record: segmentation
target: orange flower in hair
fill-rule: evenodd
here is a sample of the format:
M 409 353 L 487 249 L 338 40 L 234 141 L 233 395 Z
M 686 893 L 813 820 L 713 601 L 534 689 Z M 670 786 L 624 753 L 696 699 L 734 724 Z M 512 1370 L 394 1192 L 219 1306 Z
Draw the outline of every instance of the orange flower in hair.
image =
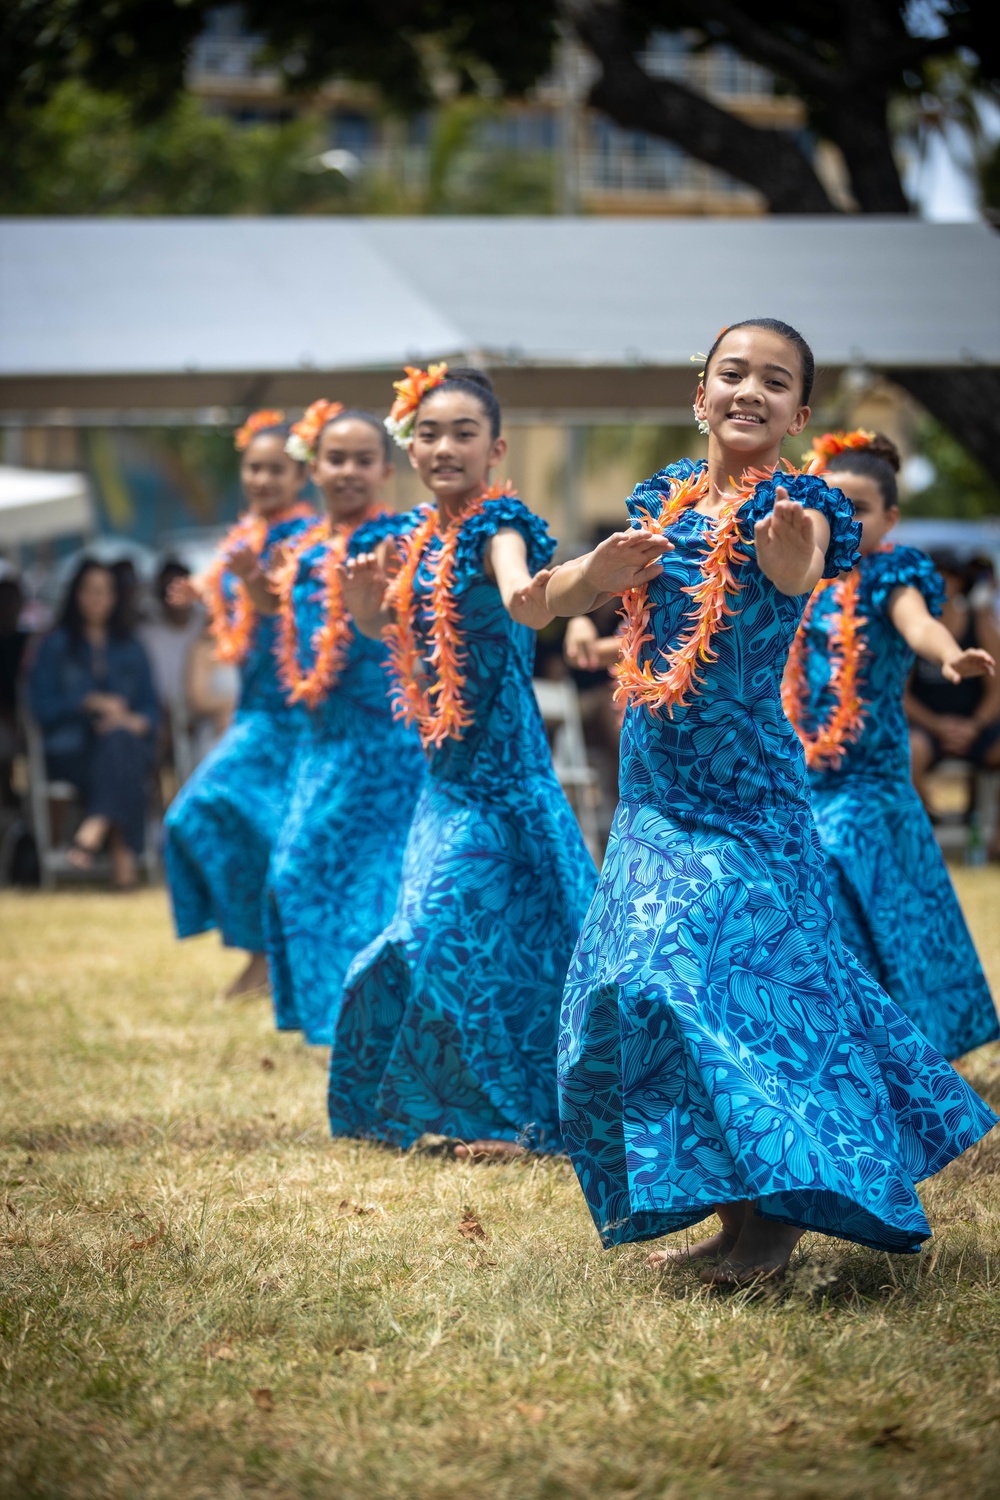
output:
M 306 410 L 302 418 L 292 425 L 291 432 L 286 445 L 286 452 L 298 462 L 310 462 L 314 457 L 319 436 L 326 424 L 342 413 L 345 408 L 342 403 L 321 399 L 312 403 Z
M 865 448 L 873 441 L 875 434 L 870 431 L 858 429 L 847 432 L 833 432 L 824 434 L 814 440 L 811 449 L 803 454 L 802 462 L 806 473 L 819 474 L 823 472 L 832 458 L 844 451 Z
M 396 443 L 401 447 L 406 447 L 412 432 L 417 409 L 426 393 L 443 383 L 447 376 L 448 366 L 444 362 L 430 365 L 426 371 L 416 367 L 405 367 L 406 378 L 392 383 L 397 396 L 384 425 Z
M 255 436 L 261 431 L 280 426 L 285 420 L 285 412 L 277 409 L 263 409 L 251 414 L 234 435 L 234 444 L 237 451 L 241 453 L 245 451 Z

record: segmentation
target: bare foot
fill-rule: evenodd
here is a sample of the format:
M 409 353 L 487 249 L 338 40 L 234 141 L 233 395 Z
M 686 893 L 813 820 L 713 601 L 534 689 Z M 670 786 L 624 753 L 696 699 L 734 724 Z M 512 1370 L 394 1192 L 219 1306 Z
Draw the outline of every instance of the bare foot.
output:
M 647 1264 L 651 1269 L 658 1270 L 679 1266 L 689 1262 L 710 1259 L 718 1260 L 728 1255 L 737 1242 L 737 1235 L 723 1228 L 716 1234 L 683 1248 L 665 1248 L 654 1251 L 647 1257 Z
M 266 955 L 262 953 L 255 953 L 250 956 L 248 963 L 225 991 L 225 998 L 233 999 L 266 991 L 269 987 L 269 977 Z
M 752 1213 L 748 1213 L 733 1249 L 718 1266 L 702 1271 L 700 1279 L 708 1285 L 738 1287 L 780 1278 L 783 1274 L 793 1251 L 804 1231 L 796 1226 L 776 1223 L 765 1220 Z
M 465 1143 L 458 1143 L 454 1148 L 455 1158 L 477 1161 L 505 1161 L 519 1159 L 528 1154 L 525 1148 L 507 1140 L 490 1140 L 486 1139 Z

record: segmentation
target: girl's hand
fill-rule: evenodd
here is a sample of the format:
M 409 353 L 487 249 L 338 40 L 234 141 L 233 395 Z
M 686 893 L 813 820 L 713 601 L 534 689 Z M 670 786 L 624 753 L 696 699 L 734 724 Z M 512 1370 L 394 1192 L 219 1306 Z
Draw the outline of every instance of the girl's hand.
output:
M 964 650 L 957 656 L 941 666 L 942 675 L 951 683 L 956 684 L 966 678 L 985 676 L 994 677 L 996 665 L 994 659 L 990 653 L 982 649 L 973 648 Z
M 246 544 L 240 544 L 232 549 L 227 556 L 227 565 L 232 572 L 245 583 L 249 583 L 262 575 L 258 557 Z
M 363 630 L 363 622 L 375 620 L 381 612 L 387 581 L 385 572 L 376 553 L 366 553 L 346 560 L 339 569 L 342 585 L 344 606 Z
M 567 626 L 563 646 L 565 658 L 569 665 L 577 670 L 590 671 L 599 670 L 601 665 L 600 655 L 597 649 L 598 632 L 590 616 L 583 615 L 571 618 Z
M 514 590 L 507 607 L 512 619 L 533 629 L 542 629 L 554 618 L 545 601 L 546 586 L 554 570 L 550 568 L 543 568 L 536 573 L 527 584 Z
M 173 578 L 168 584 L 166 594 L 166 603 L 173 608 L 182 608 L 191 606 L 199 602 L 201 596 L 200 589 L 200 581 L 194 577 L 181 577 Z
M 754 526 L 754 539 L 759 567 L 781 593 L 792 596 L 811 591 L 822 571 L 822 556 L 817 570 L 817 541 L 812 516 L 803 506 L 790 500 L 785 489 L 779 486 L 772 511 Z
M 619 595 L 628 590 L 647 583 L 663 572 L 661 558 L 663 553 L 673 549 L 673 544 L 660 534 L 643 529 L 630 529 L 613 534 L 600 543 L 588 557 L 583 570 L 586 582 L 598 594 Z

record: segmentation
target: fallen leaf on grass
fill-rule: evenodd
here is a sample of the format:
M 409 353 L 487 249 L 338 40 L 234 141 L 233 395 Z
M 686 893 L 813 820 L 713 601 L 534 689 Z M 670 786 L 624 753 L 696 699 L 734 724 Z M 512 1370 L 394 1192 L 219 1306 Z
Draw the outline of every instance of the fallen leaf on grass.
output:
M 340 1201 L 337 1211 L 339 1215 L 349 1215 L 366 1216 L 380 1211 L 378 1205 L 369 1203 L 363 1204 L 350 1200 L 345 1199 Z
M 878 1448 L 899 1447 L 907 1451 L 912 1451 L 914 1447 L 913 1439 L 903 1431 L 902 1424 L 897 1423 L 884 1426 L 879 1435 L 871 1440 L 870 1446 Z
M 378 1396 L 385 1396 L 390 1394 L 391 1387 L 383 1382 L 375 1381 L 366 1382 L 366 1389 L 372 1394 Z
M 537 1424 L 544 1420 L 546 1413 L 544 1407 L 521 1401 L 515 1403 L 516 1410 L 528 1421 L 533 1424 Z
M 778 1424 L 770 1430 L 770 1435 L 775 1436 L 780 1436 L 786 1434 L 799 1425 L 799 1419 L 792 1417 Z
M 209 1350 L 210 1357 L 215 1359 L 229 1361 L 235 1360 L 237 1357 L 231 1346 L 227 1343 L 223 1343 Z
M 272 1390 L 269 1388 L 254 1388 L 250 1393 L 256 1406 L 263 1411 L 270 1412 L 274 1410 L 275 1404 Z
M 276 1065 L 270 1057 L 265 1056 L 261 1060 L 261 1067 L 263 1071 L 268 1072 L 273 1071 Z
M 156 1244 L 165 1235 L 166 1229 L 165 1223 L 161 1222 L 157 1230 L 149 1236 L 140 1240 L 132 1235 L 126 1249 L 130 1251 L 137 1251 L 149 1248 Z
M 459 1233 L 463 1238 L 474 1240 L 486 1238 L 486 1233 L 476 1214 L 471 1210 L 465 1210 L 459 1225 Z

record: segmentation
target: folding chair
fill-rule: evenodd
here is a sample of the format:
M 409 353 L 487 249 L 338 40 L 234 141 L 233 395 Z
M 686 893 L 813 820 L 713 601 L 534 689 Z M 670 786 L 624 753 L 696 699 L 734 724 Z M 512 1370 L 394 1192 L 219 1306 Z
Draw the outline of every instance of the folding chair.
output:
M 533 684 L 536 700 L 545 725 L 551 736 L 553 767 L 578 820 L 585 841 L 596 863 L 600 865 L 601 853 L 597 809 L 600 799 L 599 779 L 596 770 L 588 763 L 576 684 L 571 679 L 553 680 L 535 678 Z

